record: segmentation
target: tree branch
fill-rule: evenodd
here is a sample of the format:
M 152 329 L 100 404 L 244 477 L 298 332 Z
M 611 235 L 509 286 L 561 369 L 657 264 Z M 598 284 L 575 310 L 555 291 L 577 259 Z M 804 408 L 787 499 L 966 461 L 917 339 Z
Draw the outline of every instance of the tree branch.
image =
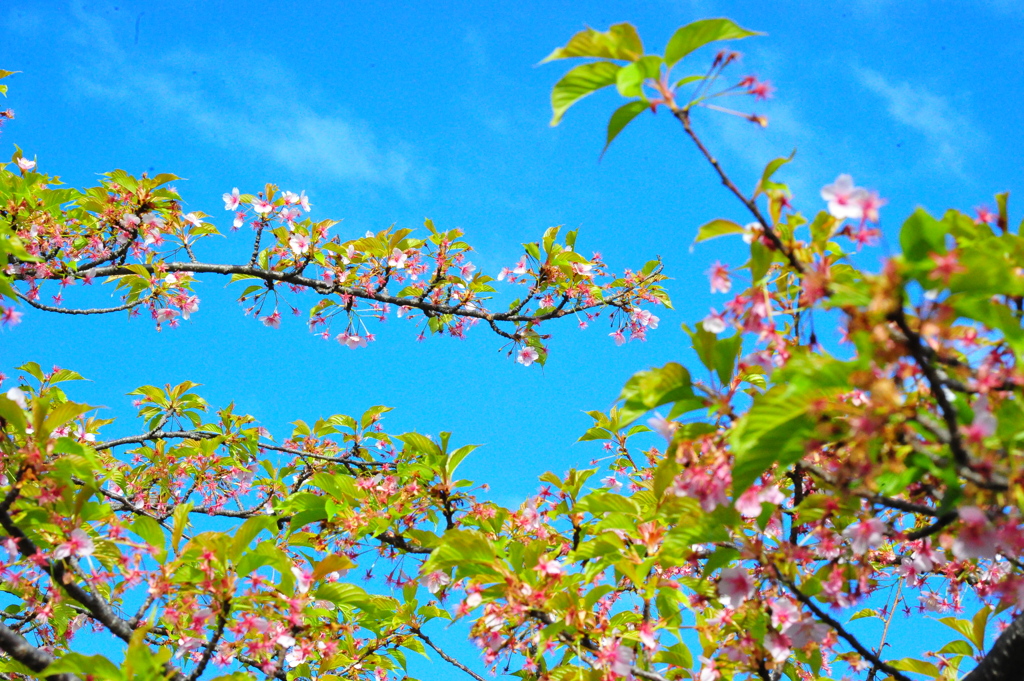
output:
M 419 638 L 437 653 L 443 659 L 470 676 L 477 681 L 486 681 L 484 678 L 474 672 L 462 663 L 447 654 L 430 640 L 418 627 L 410 627 L 418 638 Z
M 52 655 L 30 644 L 25 638 L 0 622 L 0 648 L 13 659 L 19 662 L 35 672 L 42 672 L 55 661 Z M 55 674 L 44 677 L 50 681 L 79 681 L 78 677 L 72 674 Z

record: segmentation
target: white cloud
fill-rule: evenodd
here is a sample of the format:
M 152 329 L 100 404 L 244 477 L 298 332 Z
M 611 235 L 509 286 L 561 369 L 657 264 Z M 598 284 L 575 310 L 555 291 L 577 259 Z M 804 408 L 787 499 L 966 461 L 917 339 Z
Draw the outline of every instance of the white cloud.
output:
M 320 178 L 359 185 L 389 188 L 404 194 L 420 194 L 430 182 L 431 170 L 413 162 L 414 149 L 402 140 L 383 139 L 365 122 L 332 106 L 333 112 L 300 88 L 299 79 L 271 60 L 254 55 L 199 53 L 187 50 L 159 54 L 126 47 L 133 40 L 127 35 L 118 35 L 110 23 L 85 11 L 79 3 L 72 3 L 72 15 L 77 23 L 69 37 L 83 48 L 73 74 L 75 86 L 82 92 L 137 111 L 149 117 L 180 121 L 193 131 L 228 151 L 282 166 L 294 172 L 313 172 Z
M 893 119 L 919 133 L 925 138 L 931 151 L 929 159 L 934 165 L 963 176 L 965 159 L 968 153 L 984 142 L 984 137 L 963 110 L 950 103 L 946 98 L 936 94 L 925 87 L 904 82 L 895 84 L 874 70 L 856 67 L 855 74 L 862 85 L 885 101 L 888 112 Z

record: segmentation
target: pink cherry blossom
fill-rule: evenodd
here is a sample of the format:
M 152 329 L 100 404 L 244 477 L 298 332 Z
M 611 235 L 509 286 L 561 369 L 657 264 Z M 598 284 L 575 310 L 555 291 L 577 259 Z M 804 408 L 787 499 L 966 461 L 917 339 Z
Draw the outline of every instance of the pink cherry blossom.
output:
M 435 594 L 451 582 L 451 577 L 446 573 L 442 571 L 432 571 L 422 578 L 424 585 L 430 593 Z
M 306 195 L 304 190 L 300 193 L 299 200 L 299 204 L 305 212 L 311 212 L 311 205 L 309 199 Z
M 398 269 L 404 269 L 408 258 L 408 255 L 403 251 L 397 248 L 394 248 L 387 262 L 388 266 Z
M 0 306 L 0 324 L 7 326 L 15 326 L 22 320 L 23 313 L 12 307 L 8 307 Z
M 6 393 L 7 398 L 19 406 L 22 410 L 26 410 L 28 407 L 26 393 L 21 389 L 17 387 L 11 387 Z
M 698 681 L 716 681 L 721 678 L 721 672 L 717 670 L 715 663 L 713 660 L 702 655 L 698 657 L 698 659 L 702 666 L 698 676 Z
M 188 320 L 191 314 L 198 311 L 200 299 L 196 296 L 189 296 L 180 304 L 182 318 Z
M 716 261 L 708 271 L 708 275 L 710 279 L 710 287 L 712 293 L 720 292 L 725 293 L 729 291 L 731 287 L 730 273 L 728 267 L 717 261 Z
M 157 310 L 155 315 L 157 323 L 162 323 L 172 321 L 179 315 L 179 311 L 169 308 L 161 308 Z
M 260 320 L 264 325 L 275 329 L 280 327 L 281 316 L 277 310 L 276 310 L 271 314 L 260 318 Z
M 862 216 L 865 221 L 873 223 L 878 223 L 880 219 L 879 213 L 879 209 L 887 203 L 887 200 L 880 198 L 877 191 L 864 191 L 859 200 Z
M 189 223 L 197 227 L 201 227 L 203 223 L 201 218 L 198 214 L 194 212 L 190 212 L 184 216 L 185 220 Z
M 562 565 L 557 560 L 551 559 L 541 559 L 535 567 L 535 570 L 541 573 L 542 575 L 556 577 L 562 575 L 564 572 Z
M 539 358 L 539 352 L 534 348 L 530 346 L 524 346 L 519 352 L 517 356 L 517 362 L 528 367 Z
M 867 190 L 855 187 L 852 178 L 849 174 L 840 174 L 833 184 L 823 187 L 821 191 L 821 197 L 828 202 L 828 209 L 830 214 L 837 219 L 861 219 L 864 215 L 864 203 L 868 196 Z
M 231 211 L 235 210 L 239 207 L 240 203 L 239 189 L 236 186 L 231 193 L 225 193 L 222 198 L 225 204 L 225 210 Z
M 336 337 L 336 340 L 341 344 L 351 349 L 367 346 L 367 338 L 354 334 L 343 332 Z
M 619 346 L 623 345 L 626 341 L 626 339 L 622 329 L 616 331 L 609 334 L 610 337 L 612 337 L 616 345 Z
M 291 571 L 296 581 L 296 588 L 299 593 L 304 594 L 308 592 L 312 584 L 312 573 L 297 566 L 292 566 Z
M 260 215 L 266 215 L 273 211 L 273 205 L 268 201 L 262 198 L 257 198 L 252 202 L 253 210 Z
M 296 233 L 292 235 L 289 240 L 289 248 L 297 255 L 298 255 L 308 252 L 310 245 L 310 239 L 305 235 Z
M 17 164 L 19 168 L 23 171 L 27 172 L 33 170 L 36 166 L 36 161 L 28 159 L 22 156 L 17 158 Z
M 765 647 L 776 663 L 782 663 L 786 661 L 791 653 L 791 642 L 787 636 L 773 632 L 769 632 L 765 638 Z
M 876 517 L 850 525 L 841 533 L 843 537 L 852 541 L 852 550 L 854 554 L 859 556 L 880 545 L 884 539 L 886 527 L 885 523 Z
M 601 480 L 602 485 L 616 492 L 620 490 L 623 486 L 622 482 L 621 482 L 613 475 L 611 475 L 606 477 Z
M 72 556 L 79 557 L 88 556 L 92 554 L 94 550 L 94 545 L 93 541 L 85 531 L 79 528 L 77 528 L 71 532 L 70 537 L 67 541 L 59 545 L 53 552 L 52 556 L 54 560 L 61 560 L 66 559 Z
M 634 319 L 643 326 L 652 329 L 657 329 L 660 318 L 656 316 L 649 311 L 645 310 L 640 310 L 634 313 Z
M 952 552 L 959 560 L 968 560 L 974 558 L 990 559 L 995 557 L 997 552 L 998 534 L 983 511 L 979 508 L 971 506 L 958 508 L 958 513 L 962 526 L 952 545 Z
M 717 334 L 722 332 L 727 328 L 727 324 L 724 318 L 724 314 L 720 314 L 713 307 L 707 316 L 702 320 L 703 328 L 707 331 L 713 334 Z
M 658 412 L 655 412 L 653 416 L 647 420 L 647 425 L 654 431 L 670 442 L 673 438 L 675 432 L 678 427 L 678 422 L 668 420 Z
M 747 571 L 741 567 L 722 569 L 718 587 L 719 600 L 727 607 L 736 608 L 753 595 L 755 590 L 755 583 Z

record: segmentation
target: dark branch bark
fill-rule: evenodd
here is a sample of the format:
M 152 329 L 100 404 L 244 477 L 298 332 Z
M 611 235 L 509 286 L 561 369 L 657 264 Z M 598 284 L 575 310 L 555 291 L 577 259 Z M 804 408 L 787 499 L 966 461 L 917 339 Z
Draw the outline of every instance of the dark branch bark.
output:
M 992 648 L 981 661 L 977 667 L 964 677 L 963 681 L 1021 681 L 1024 677 L 1024 615 L 1018 615 L 996 641 Z
M 19 662 L 35 672 L 43 672 L 48 666 L 54 662 L 54 658 L 48 653 L 32 645 L 23 637 L 0 622 L 0 648 L 13 659 Z M 50 681 L 79 681 L 78 677 L 72 674 L 55 674 L 44 677 Z

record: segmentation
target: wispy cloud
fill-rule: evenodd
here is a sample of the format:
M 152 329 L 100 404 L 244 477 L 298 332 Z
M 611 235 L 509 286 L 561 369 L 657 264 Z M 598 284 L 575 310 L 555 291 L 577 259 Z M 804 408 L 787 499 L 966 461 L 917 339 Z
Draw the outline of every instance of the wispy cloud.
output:
M 860 84 L 884 100 L 889 114 L 893 119 L 924 136 L 930 150 L 929 162 L 938 167 L 963 176 L 965 161 L 968 154 L 984 143 L 984 135 L 980 133 L 963 109 L 954 105 L 945 97 L 936 94 L 925 87 L 904 82 L 893 83 L 875 70 L 857 67 L 855 72 Z
M 315 172 L 318 178 L 372 187 L 390 188 L 404 194 L 421 194 L 431 182 L 431 170 L 414 161 L 416 151 L 405 141 L 380 137 L 367 122 L 321 102 L 300 89 L 298 78 L 271 60 L 256 55 L 199 53 L 187 49 L 139 58 L 140 49 L 130 50 L 130 37 L 117 35 L 109 22 L 88 12 L 78 2 L 72 4 L 72 16 L 76 24 L 68 36 L 83 48 L 72 79 L 81 92 L 139 112 L 147 116 L 184 122 L 189 129 L 228 151 L 245 154 L 298 173 Z

